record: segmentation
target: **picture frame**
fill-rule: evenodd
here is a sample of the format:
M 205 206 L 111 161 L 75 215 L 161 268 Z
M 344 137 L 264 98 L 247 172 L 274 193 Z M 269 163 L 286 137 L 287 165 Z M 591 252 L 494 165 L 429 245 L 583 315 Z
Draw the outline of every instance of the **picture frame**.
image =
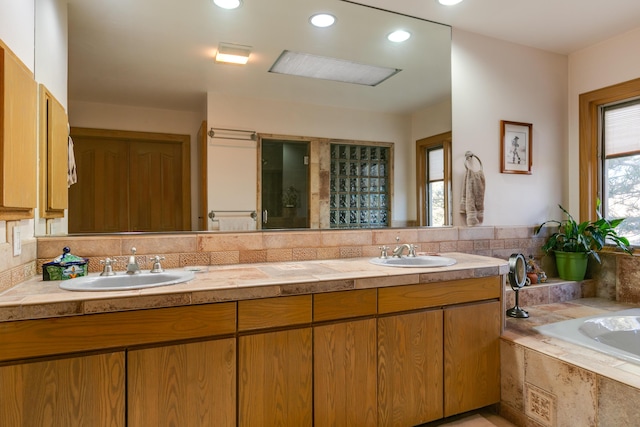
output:
M 501 158 L 501 173 L 520 174 L 532 174 L 531 168 L 532 166 L 532 123 L 517 122 L 501 120 L 500 154 Z

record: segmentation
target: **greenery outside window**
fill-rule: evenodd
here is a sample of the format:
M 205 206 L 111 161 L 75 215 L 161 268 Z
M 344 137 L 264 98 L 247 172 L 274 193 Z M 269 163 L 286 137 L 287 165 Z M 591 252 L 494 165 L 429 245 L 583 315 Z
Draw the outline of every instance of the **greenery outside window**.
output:
M 638 141 L 638 121 L 640 117 L 640 79 L 637 79 L 582 94 L 579 98 L 579 131 L 580 217 L 582 221 L 595 219 L 596 201 L 600 198 L 603 202 L 603 215 L 608 218 L 617 217 L 625 217 L 629 218 L 620 227 L 620 234 L 627 236 L 633 245 L 640 245 L 640 145 Z M 634 136 L 635 131 L 635 146 L 628 143 Z

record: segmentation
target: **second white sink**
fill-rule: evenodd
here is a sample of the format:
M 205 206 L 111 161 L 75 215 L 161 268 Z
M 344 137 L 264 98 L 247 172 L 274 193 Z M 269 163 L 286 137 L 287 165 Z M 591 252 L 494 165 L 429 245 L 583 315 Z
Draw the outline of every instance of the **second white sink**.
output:
M 111 276 L 105 276 L 93 275 L 62 281 L 59 286 L 63 289 L 74 291 L 104 291 L 129 290 L 171 285 L 186 282 L 194 278 L 194 272 L 185 270 L 168 270 L 161 273 L 145 273 L 130 275 L 123 273 Z
M 427 267 L 442 267 L 454 265 L 457 261 L 455 259 L 447 257 L 426 255 L 428 256 L 422 256 L 410 257 L 406 256 L 399 258 L 395 257 L 383 258 L 374 258 L 370 260 L 370 263 L 378 265 L 394 267 L 422 268 Z

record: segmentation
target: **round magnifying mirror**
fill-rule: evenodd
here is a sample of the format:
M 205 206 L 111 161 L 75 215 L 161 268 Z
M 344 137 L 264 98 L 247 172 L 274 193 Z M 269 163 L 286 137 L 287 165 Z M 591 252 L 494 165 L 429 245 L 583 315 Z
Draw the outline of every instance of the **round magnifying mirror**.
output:
M 519 289 L 525 286 L 527 277 L 526 274 L 526 260 L 522 254 L 512 254 L 509 259 L 509 272 L 508 276 L 510 284 L 513 290 Z

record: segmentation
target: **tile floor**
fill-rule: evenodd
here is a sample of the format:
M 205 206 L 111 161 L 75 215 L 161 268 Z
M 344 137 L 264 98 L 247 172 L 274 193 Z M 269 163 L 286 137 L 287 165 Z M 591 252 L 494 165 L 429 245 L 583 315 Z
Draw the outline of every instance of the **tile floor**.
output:
M 487 410 L 474 411 L 474 412 L 448 418 L 449 419 L 436 421 L 430 423 L 424 424 L 420 427 L 500 427 L 516 427 L 515 425 L 495 414 Z

